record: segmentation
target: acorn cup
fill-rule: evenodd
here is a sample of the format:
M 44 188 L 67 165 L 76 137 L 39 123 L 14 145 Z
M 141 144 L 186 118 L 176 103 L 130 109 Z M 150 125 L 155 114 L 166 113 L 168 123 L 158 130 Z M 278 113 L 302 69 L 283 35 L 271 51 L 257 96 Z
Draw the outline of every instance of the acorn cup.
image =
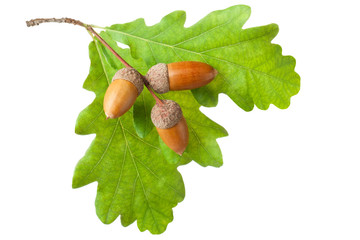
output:
M 216 76 L 218 72 L 214 68 L 208 64 L 202 62 L 190 61 L 185 61 L 181 62 L 176 62 L 168 64 L 161 63 L 157 64 L 150 68 L 146 76 L 146 80 L 154 90 L 158 93 L 165 93 L 169 91 L 185 90 L 189 90 L 201 87 L 211 82 Z
M 127 112 L 132 106 L 135 102 L 138 95 L 142 92 L 143 88 L 143 83 L 141 74 L 136 70 L 132 68 L 123 68 L 116 72 L 113 78 L 111 83 L 107 89 L 104 97 L 103 106 L 105 114 L 107 118 L 117 118 L 121 116 Z
M 180 106 L 175 102 L 171 100 L 162 100 L 162 104 L 157 103 L 153 108 L 151 112 L 151 118 L 157 130 L 160 137 L 167 146 L 175 152 L 180 155 L 182 155 L 186 148 L 188 144 L 189 138 L 188 128 Z

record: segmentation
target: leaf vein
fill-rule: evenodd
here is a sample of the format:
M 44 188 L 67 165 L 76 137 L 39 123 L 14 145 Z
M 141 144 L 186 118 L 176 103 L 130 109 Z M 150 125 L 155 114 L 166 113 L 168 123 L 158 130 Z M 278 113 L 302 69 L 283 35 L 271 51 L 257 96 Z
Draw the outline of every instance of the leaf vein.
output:
M 201 54 L 218 49 L 224 48 L 228 48 L 243 44 L 249 42 L 262 38 L 266 36 L 270 35 L 270 31 L 268 34 L 260 36 L 242 41 L 232 44 L 222 46 L 209 49 L 205 50 L 201 52 L 198 52 Z M 245 30 L 241 29 L 241 32 Z
M 118 191 L 123 174 L 123 171 L 126 158 L 126 147 L 125 145 L 124 154 L 124 155 L 121 168 L 120 174 L 118 180 L 117 185 L 114 192 L 109 208 L 107 214 L 105 223 L 106 222 L 108 222 L 109 214 L 110 216 L 110 211 L 113 205 L 114 201 L 115 198 L 118 193 Z
M 159 180 L 161 180 L 161 178 L 151 169 L 147 166 L 141 161 L 138 158 L 134 157 L 134 159 L 142 165 L 154 176 Z M 179 192 L 178 191 L 176 188 L 170 185 L 165 182 L 165 185 L 171 189 L 179 195 L 179 196 L 184 197 L 183 194 L 182 194 Z
M 109 78 L 106 71 L 104 63 L 102 54 L 100 54 L 100 52 L 98 44 L 98 40 L 96 40 L 95 43 L 95 45 L 97 49 L 97 51 L 99 55 L 100 60 L 102 65 L 103 71 L 106 77 L 108 84 L 109 86 L 111 82 L 110 83 Z
M 143 139 L 136 135 L 130 132 L 128 129 L 124 128 L 124 130 L 125 130 L 131 135 L 140 141 L 156 149 L 160 151 L 161 149 L 143 140 Z
M 229 22 L 233 20 L 233 19 L 230 18 L 229 20 L 222 24 L 216 26 L 207 30 L 208 31 L 201 32 L 200 34 L 193 37 L 180 42 L 173 45 L 175 47 L 179 45 L 195 39 L 207 33 L 223 26 L 228 24 Z
M 195 130 L 190 126 L 189 127 L 193 133 L 196 138 L 196 139 L 201 147 L 205 150 L 208 155 L 215 161 L 217 160 L 212 156 L 212 155 L 202 143 L 200 140 L 200 139 L 197 134 Z
M 142 187 L 143 193 L 145 197 L 148 208 L 146 210 L 147 213 L 148 209 L 150 210 L 151 214 L 158 231 L 159 233 L 159 229 L 158 224 L 156 220 L 152 211 L 152 207 L 150 205 L 148 197 L 146 193 L 144 185 L 139 171 L 133 155 L 130 148 L 128 141 L 125 134 L 124 128 L 121 122 L 121 120 L 119 120 L 122 128 L 122 132 L 126 143 L 126 145 L 129 150 L 130 155 L 134 166 L 138 177 L 139 177 L 140 182 Z M 145 218 L 146 214 L 145 216 L 144 214 L 144 220 Z
M 112 134 L 104 151 L 102 154 L 102 155 L 95 165 L 92 168 L 88 174 L 83 178 L 81 182 L 82 182 L 90 176 L 90 175 L 101 162 L 104 158 L 109 148 L 109 147 L 111 144 L 118 126 L 118 122 L 117 120 L 116 126 L 115 126 Z

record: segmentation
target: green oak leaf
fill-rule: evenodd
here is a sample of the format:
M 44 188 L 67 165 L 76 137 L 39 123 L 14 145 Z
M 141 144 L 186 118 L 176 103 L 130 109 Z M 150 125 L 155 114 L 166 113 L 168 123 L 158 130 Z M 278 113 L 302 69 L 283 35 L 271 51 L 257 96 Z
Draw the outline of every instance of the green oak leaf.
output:
M 242 27 L 250 16 L 250 7 L 242 5 L 237 5 L 224 10 L 214 11 L 192 26 L 187 28 L 184 27 L 186 17 L 184 11 L 176 11 L 164 17 L 158 24 L 151 26 L 146 26 L 143 18 L 124 24 L 117 24 L 104 28 L 109 35 L 115 40 L 130 46 L 132 55 L 136 58 L 141 58 L 150 66 L 160 62 L 165 63 L 190 60 L 208 63 L 218 70 L 219 74 L 213 82 L 201 88 L 191 91 L 200 104 L 207 106 L 216 106 L 218 101 L 218 93 L 225 93 L 240 107 L 246 111 L 251 111 L 255 105 L 260 109 L 266 110 L 271 103 L 283 110 L 290 105 L 290 98 L 298 93 L 300 86 L 300 76 L 294 71 L 295 65 L 295 59 L 290 56 L 283 56 L 281 47 L 270 42 L 278 34 L 278 26 L 274 24 L 259 27 L 244 29 Z
M 205 116 L 200 110 L 200 106 L 217 106 L 219 93 L 226 93 L 238 106 L 247 111 L 251 111 L 255 105 L 260 109 L 267 109 L 271 103 L 280 108 L 287 108 L 290 103 L 290 97 L 298 93 L 300 86 L 300 78 L 295 71 L 295 58 L 282 55 L 280 46 L 270 43 L 279 31 L 276 24 L 246 29 L 242 28 L 250 15 L 250 7 L 239 5 L 223 10 L 213 12 L 189 28 L 184 28 L 185 13 L 181 11 L 174 12 L 164 17 L 161 22 L 153 26 L 146 26 L 142 18 L 129 23 L 113 25 L 100 34 L 108 44 L 142 74 L 146 74 L 150 67 L 160 62 L 166 63 L 189 60 L 206 62 L 216 68 L 220 74 L 208 85 L 191 91 L 168 92 L 159 97 L 176 101 L 181 107 L 189 128 L 189 143 L 182 157 L 176 154 L 163 143 L 151 121 L 150 113 L 155 101 L 146 89 L 139 95 L 133 107 L 119 119 L 106 120 L 102 104 L 105 92 L 115 72 L 123 66 L 117 58 L 97 40 L 90 42 L 89 51 L 91 61 L 90 72 L 84 84 L 84 88 L 97 94 L 94 101 L 78 115 L 75 132 L 82 135 L 96 134 L 95 138 L 84 156 L 77 164 L 73 179 L 73 187 L 78 188 L 93 182 L 99 182 L 95 204 L 97 214 L 101 221 L 107 224 L 111 223 L 120 215 L 122 226 L 127 226 L 137 221 L 138 228 L 142 231 L 148 230 L 155 235 L 165 231 L 167 226 L 173 219 L 172 208 L 184 199 L 185 193 L 184 184 L 177 167 L 188 163 L 193 160 L 202 166 L 211 166 L 218 167 L 222 165 L 222 153 L 215 139 L 227 136 L 226 130 Z M 131 49 L 122 49 L 118 47 L 116 41 L 129 45 Z
M 222 158 L 220 149 L 216 142 L 216 138 L 227 136 L 226 130 L 209 119 L 198 110 L 200 106 L 189 91 L 172 95 L 168 97 L 180 103 L 187 119 L 190 135 L 189 145 L 182 157 L 174 156 L 161 141 L 153 125 L 147 126 L 142 123 L 136 125 L 134 116 L 137 106 L 147 106 L 153 102 L 149 97 L 149 92 L 145 89 L 138 98 L 134 107 L 119 119 L 112 119 L 106 120 L 102 105 L 105 92 L 115 72 L 123 66 L 99 41 L 95 40 L 89 44 L 89 51 L 91 62 L 90 72 L 84 84 L 84 88 L 95 93 L 96 97 L 92 103 L 80 113 L 76 123 L 75 133 L 82 135 L 97 134 L 86 153 L 76 166 L 73 178 L 73 187 L 78 188 L 93 182 L 98 181 L 98 189 L 95 203 L 97 215 L 102 222 L 107 224 L 112 223 L 120 214 L 122 226 L 127 226 L 137 220 L 138 228 L 142 231 L 148 230 L 155 235 L 164 232 L 169 222 L 173 220 L 172 208 L 184 199 L 185 191 L 181 175 L 177 170 L 178 166 L 194 160 L 203 166 L 221 166 Z M 132 58 L 129 49 L 121 49 L 116 44 L 105 32 L 99 34 L 122 56 L 135 68 L 144 74 L 149 68 L 143 60 Z M 143 121 L 150 117 L 148 111 L 143 113 Z

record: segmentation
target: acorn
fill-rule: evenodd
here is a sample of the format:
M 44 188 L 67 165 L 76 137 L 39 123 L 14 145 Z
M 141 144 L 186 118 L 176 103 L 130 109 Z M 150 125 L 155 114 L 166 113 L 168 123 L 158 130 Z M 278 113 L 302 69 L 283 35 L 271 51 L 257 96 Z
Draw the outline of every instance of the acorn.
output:
M 188 128 L 180 106 L 175 102 L 171 100 L 162 100 L 162 104 L 158 103 L 154 106 L 151 112 L 151 118 L 157 130 L 160 137 L 167 146 L 175 152 L 180 155 L 182 155 L 186 148 L 188 144 L 189 138 Z
M 143 83 L 141 74 L 133 68 L 123 68 L 116 72 L 113 78 L 111 83 L 107 89 L 104 97 L 103 106 L 105 114 L 107 118 L 117 118 L 121 116 L 129 110 L 132 106 L 136 100 L 137 96 L 142 92 L 143 88 Z
M 168 64 L 161 63 L 157 64 L 150 68 L 146 76 L 146 80 L 154 90 L 158 93 L 165 93 L 169 91 L 185 90 L 189 90 L 201 87 L 211 82 L 216 76 L 218 72 L 214 68 L 208 64 L 202 62 L 190 61 L 185 61 L 181 62 L 176 62 Z

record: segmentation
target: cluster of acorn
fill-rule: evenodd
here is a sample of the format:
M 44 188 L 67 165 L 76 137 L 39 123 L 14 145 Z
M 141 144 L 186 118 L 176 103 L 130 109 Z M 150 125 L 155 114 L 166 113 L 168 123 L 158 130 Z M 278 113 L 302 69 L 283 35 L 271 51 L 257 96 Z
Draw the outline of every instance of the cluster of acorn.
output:
M 103 105 L 105 114 L 107 118 L 118 118 L 128 111 L 134 103 L 137 97 L 143 90 L 144 81 L 146 81 L 154 91 L 161 94 L 169 91 L 188 90 L 198 88 L 207 84 L 213 80 L 217 74 L 216 70 L 206 63 L 191 61 L 186 61 L 182 62 L 177 62 L 168 64 L 160 63 L 152 67 L 144 78 L 135 68 L 124 68 L 119 70 L 114 76 L 105 94 Z M 168 147 L 180 155 L 184 152 L 188 144 L 189 133 L 187 125 L 180 106 L 175 102 L 171 100 L 159 100 L 153 108 L 151 112 L 151 119 L 157 130 L 160 137 Z

